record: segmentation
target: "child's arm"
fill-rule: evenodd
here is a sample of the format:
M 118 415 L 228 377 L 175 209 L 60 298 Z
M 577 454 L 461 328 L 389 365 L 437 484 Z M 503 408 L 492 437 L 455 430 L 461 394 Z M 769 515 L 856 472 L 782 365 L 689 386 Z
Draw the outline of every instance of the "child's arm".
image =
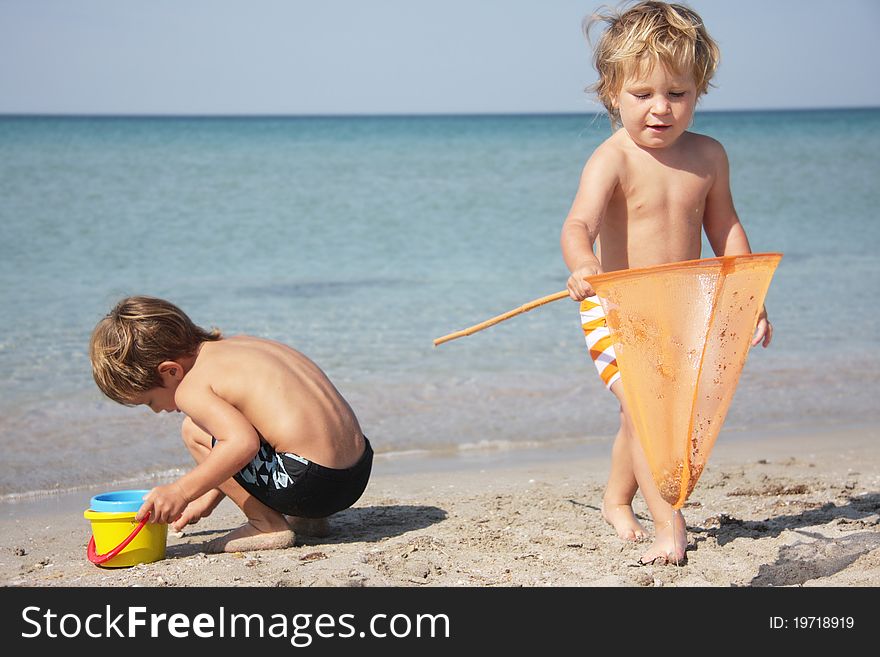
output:
M 741 255 L 751 253 L 749 242 L 735 210 L 729 180 L 729 163 L 726 153 L 720 143 L 713 140 L 707 144 L 716 169 L 715 178 L 707 195 L 704 213 L 703 226 L 711 246 L 716 255 Z
M 725 151 L 721 144 L 713 140 L 709 144 L 710 154 L 716 165 L 716 175 L 706 199 L 703 224 L 707 237 L 716 255 L 742 255 L 751 253 L 748 238 L 735 210 L 729 180 L 729 162 Z M 751 345 L 755 346 L 761 342 L 766 349 L 772 340 L 773 328 L 768 318 L 765 306 L 761 311 Z
M 188 504 L 229 479 L 252 459 L 259 449 L 259 437 L 254 427 L 236 408 L 215 393 L 207 383 L 183 381 L 175 394 L 175 401 L 180 410 L 217 441 L 207 458 L 190 471 L 171 484 L 153 488 L 147 496 L 135 519 L 140 520 L 147 512 L 151 513 L 150 522 L 169 523 L 179 518 Z
M 570 297 L 578 301 L 595 294 L 592 286 L 584 278 L 602 272 L 601 264 L 593 249 L 608 204 L 617 184 L 618 156 L 613 150 L 602 145 L 597 149 L 584 167 L 576 195 L 562 229 L 560 241 L 564 261 L 572 273 L 567 284 Z

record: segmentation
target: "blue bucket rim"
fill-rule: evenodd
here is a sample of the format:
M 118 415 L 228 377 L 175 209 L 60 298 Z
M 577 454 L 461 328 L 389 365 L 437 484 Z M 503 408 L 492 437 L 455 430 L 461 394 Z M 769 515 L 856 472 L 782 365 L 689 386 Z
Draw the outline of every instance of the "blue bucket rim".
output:
M 139 510 L 143 503 L 143 498 L 149 491 L 149 489 L 131 489 L 133 490 L 112 491 L 93 496 L 90 501 L 90 510 L 97 512 L 115 513 L 134 512 Z

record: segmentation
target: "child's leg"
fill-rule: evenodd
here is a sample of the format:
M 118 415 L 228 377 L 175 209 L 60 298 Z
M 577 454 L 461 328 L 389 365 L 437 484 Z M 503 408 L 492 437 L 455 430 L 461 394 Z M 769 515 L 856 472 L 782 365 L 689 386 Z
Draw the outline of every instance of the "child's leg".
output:
M 662 497 L 654 481 L 652 473 L 631 421 L 626 402 L 620 389 L 618 394 L 625 423 L 629 427 L 630 441 L 630 462 L 633 473 L 653 519 L 655 527 L 655 541 L 639 560 L 643 563 L 664 562 L 678 563 L 684 559 L 687 537 L 685 521 L 680 511 L 675 511 Z
M 631 443 L 635 439 L 621 407 L 620 426 L 612 448 L 611 468 L 602 503 L 602 517 L 613 526 L 619 537 L 628 540 L 640 540 L 646 537 L 646 532 L 633 513 L 631 504 L 638 487 L 631 461 Z M 604 312 L 598 297 L 593 296 L 582 301 L 580 307 L 581 325 L 590 356 L 593 361 L 602 380 L 618 398 L 622 398 L 622 386 L 610 333 L 607 327 Z
M 187 513 L 189 505 L 181 518 L 196 515 L 209 505 L 212 510 L 224 494 L 245 513 L 248 523 L 224 536 L 207 543 L 206 551 L 217 552 L 229 552 L 274 549 L 289 547 L 294 544 L 295 535 L 283 514 L 270 508 L 255 498 L 232 478 L 219 485 L 219 494 L 212 490 L 190 504 L 196 505 L 191 513 Z M 212 438 L 187 417 L 182 425 L 182 435 L 185 444 L 197 463 L 201 463 L 209 455 L 212 444 Z
M 612 448 L 610 473 L 602 501 L 602 514 L 604 519 L 613 526 L 619 537 L 628 540 L 641 540 L 647 537 L 647 533 L 634 514 L 632 507 L 632 501 L 639 486 L 634 473 L 632 461 L 632 443 L 636 440 L 621 407 L 620 426 Z M 611 389 L 618 397 L 622 397 L 621 384 L 619 380 L 613 384 Z

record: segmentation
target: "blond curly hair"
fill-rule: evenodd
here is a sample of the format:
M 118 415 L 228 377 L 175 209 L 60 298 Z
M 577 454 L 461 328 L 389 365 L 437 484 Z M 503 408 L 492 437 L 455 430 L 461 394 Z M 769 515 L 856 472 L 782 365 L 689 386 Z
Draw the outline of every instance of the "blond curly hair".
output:
M 599 80 L 587 89 L 595 93 L 608 112 L 613 127 L 620 126 L 620 117 L 614 101 L 621 90 L 625 79 L 646 65 L 652 66 L 659 62 L 670 70 L 681 74 L 692 73 L 698 97 L 707 92 L 720 59 L 720 49 L 709 35 L 699 15 L 684 5 L 651 0 L 639 3 L 623 11 L 606 8 L 586 18 L 583 23 L 584 32 L 588 39 L 594 26 L 604 22 L 607 26 L 594 49 L 594 64 L 599 74 Z

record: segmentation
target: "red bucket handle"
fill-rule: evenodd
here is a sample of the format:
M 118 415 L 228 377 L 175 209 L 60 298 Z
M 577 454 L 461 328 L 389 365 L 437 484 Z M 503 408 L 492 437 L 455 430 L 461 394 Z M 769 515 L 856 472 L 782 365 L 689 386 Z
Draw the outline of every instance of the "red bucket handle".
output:
M 143 528 L 148 521 L 150 514 L 148 513 L 126 538 L 117 546 L 108 552 L 102 555 L 97 555 L 94 536 L 91 536 L 87 549 L 87 556 L 90 561 L 97 565 L 101 565 L 114 557 L 126 547 L 138 534 Z

